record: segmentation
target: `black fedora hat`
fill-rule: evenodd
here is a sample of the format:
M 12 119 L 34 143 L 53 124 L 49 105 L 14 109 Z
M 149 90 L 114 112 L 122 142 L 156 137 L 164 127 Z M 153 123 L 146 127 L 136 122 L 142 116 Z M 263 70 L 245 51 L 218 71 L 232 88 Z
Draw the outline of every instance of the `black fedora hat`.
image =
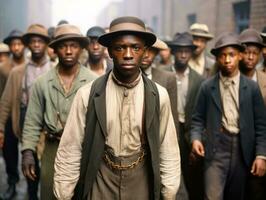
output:
M 89 29 L 88 30 L 86 35 L 87 37 L 98 38 L 102 35 L 106 33 L 104 29 L 102 27 L 98 26 L 94 26 Z
M 184 47 L 188 47 L 190 48 L 194 51 L 197 47 L 197 46 L 193 44 L 193 38 L 191 34 L 187 32 L 183 32 L 185 33 L 176 33 L 173 40 L 169 42 L 167 42 L 168 46 L 172 49 L 170 50 L 175 50 L 177 48 Z
M 138 18 L 137 17 L 125 16 L 127 17 L 122 17 L 114 19 L 111 23 L 109 29 L 109 33 L 103 34 L 105 35 L 100 36 L 98 40 L 100 44 L 106 47 L 108 47 L 113 39 L 118 36 L 129 34 L 137 35 L 144 39 L 145 42 L 147 46 L 152 46 L 156 40 L 156 36 L 152 33 L 148 32 L 146 32 L 146 28 L 144 22 Z
M 245 45 L 244 46 L 248 44 L 253 44 L 259 47 L 260 48 L 264 47 L 263 40 L 259 32 L 254 29 L 250 28 L 248 29 L 247 29 L 241 32 L 239 36 L 239 41 L 240 39 L 241 44 Z
M 215 44 L 214 48 L 211 49 L 211 53 L 215 56 L 217 56 L 220 50 L 225 47 L 231 46 L 236 48 L 240 50 L 240 51 L 244 51 L 244 48 L 241 43 L 238 36 L 234 33 L 229 32 L 225 32 L 218 36 L 218 37 Z
M 15 30 L 12 30 L 9 34 L 3 41 L 4 43 L 9 45 L 12 39 L 21 39 L 22 41 L 23 32 L 17 29 L 13 29 Z

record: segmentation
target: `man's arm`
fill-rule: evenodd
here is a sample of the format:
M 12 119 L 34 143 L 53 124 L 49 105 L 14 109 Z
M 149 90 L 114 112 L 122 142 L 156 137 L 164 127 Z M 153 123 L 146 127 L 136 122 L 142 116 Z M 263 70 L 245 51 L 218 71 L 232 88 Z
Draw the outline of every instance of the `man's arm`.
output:
M 180 173 L 181 175 L 180 160 L 179 145 L 178 145 L 175 126 L 172 115 L 169 97 L 165 89 L 157 85 L 158 90 L 160 95 L 160 144 L 161 142 L 159 153 L 160 151 L 160 168 L 161 182 L 162 186 L 161 193 L 163 199 L 174 200 L 180 184 Z
M 87 109 L 88 99 L 89 99 L 91 83 L 89 83 L 78 90 L 78 91 L 73 101 L 66 124 L 58 149 L 56 157 L 54 166 L 55 170 L 54 177 L 54 194 L 58 199 L 67 200 L 72 198 L 74 194 L 74 190 L 79 178 L 80 172 L 80 162 L 81 158 L 82 146 L 84 136 L 85 124 Z

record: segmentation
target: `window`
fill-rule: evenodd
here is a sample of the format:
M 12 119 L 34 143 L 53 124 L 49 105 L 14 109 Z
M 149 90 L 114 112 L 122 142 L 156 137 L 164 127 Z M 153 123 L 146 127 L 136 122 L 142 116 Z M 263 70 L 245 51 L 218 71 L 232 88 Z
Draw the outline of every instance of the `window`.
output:
M 234 28 L 237 30 L 234 30 L 238 33 L 242 32 L 243 30 L 249 27 L 250 11 L 250 1 L 248 0 L 246 1 L 245 1 L 233 4 L 233 5 L 235 20 L 236 27 Z

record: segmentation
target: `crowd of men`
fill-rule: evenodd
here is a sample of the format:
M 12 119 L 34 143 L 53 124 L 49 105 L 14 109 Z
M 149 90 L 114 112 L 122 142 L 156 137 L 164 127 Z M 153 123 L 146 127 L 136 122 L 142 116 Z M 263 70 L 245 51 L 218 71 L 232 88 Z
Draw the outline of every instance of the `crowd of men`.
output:
M 16 197 L 16 185 L 20 179 L 19 172 L 20 166 L 27 181 L 27 198 L 31 200 L 74 199 L 87 199 L 91 200 L 110 199 L 129 200 L 133 199 L 144 200 L 152 199 L 179 200 L 266 200 L 266 32 L 266 28 L 261 32 L 251 28 L 244 30 L 239 34 L 224 32 L 215 38 L 215 44 L 209 52 L 206 47 L 208 42 L 214 38 L 206 24 L 193 23 L 187 32 L 177 32 L 171 41 L 160 40 L 151 29 L 141 19 L 134 17 L 121 17 L 113 20 L 107 29 L 98 26 L 90 27 L 84 37 L 78 27 L 62 20 L 56 27 L 47 28 L 40 24 L 31 24 L 25 33 L 15 29 L 0 43 L 0 146 L 2 150 L 7 177 L 7 190 L 1 195 L 0 199 L 10 200 Z M 22 156 L 21 167 L 18 163 L 20 152 Z

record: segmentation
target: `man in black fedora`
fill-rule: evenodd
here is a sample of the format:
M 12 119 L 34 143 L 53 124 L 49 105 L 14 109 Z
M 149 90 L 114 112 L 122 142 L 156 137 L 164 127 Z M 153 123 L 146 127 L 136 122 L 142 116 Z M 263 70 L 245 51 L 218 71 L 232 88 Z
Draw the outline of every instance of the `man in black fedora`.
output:
M 168 68 L 167 70 L 175 72 L 176 77 L 178 104 L 178 108 L 177 106 L 179 125 L 178 123 L 179 131 L 179 139 L 181 159 L 181 165 L 182 171 L 184 178 L 185 185 L 188 191 L 189 197 L 191 199 L 201 199 L 202 193 L 201 185 L 202 178 L 201 176 L 202 174 L 199 168 L 200 160 L 196 162 L 189 164 L 189 160 L 191 148 L 189 140 L 189 133 L 192 111 L 196 98 L 198 91 L 203 79 L 197 72 L 190 67 L 188 63 L 194 51 L 197 47 L 193 43 L 192 37 L 189 33 L 185 32 L 186 33 L 177 33 L 172 41 L 168 43 L 175 60 L 174 66 Z
M 101 27 L 97 26 L 93 26 L 88 30 L 86 35 L 90 40 L 90 42 L 86 49 L 88 53 L 88 59 L 85 65 L 87 67 L 94 72 L 99 75 L 102 75 L 109 71 L 112 67 L 109 65 L 108 64 L 107 60 L 105 57 L 105 52 L 106 48 L 99 43 L 98 40 L 98 39 L 101 35 L 105 34 L 105 30 Z
M 238 36 L 232 33 L 223 33 L 217 40 L 214 47 L 210 52 L 215 56 L 220 71 L 213 77 L 202 84 L 192 118 L 191 135 L 192 149 L 195 153 L 204 158 L 204 175 L 205 199 L 220 200 L 227 200 L 236 199 L 241 200 L 245 198 L 245 193 L 247 177 L 251 173 L 256 176 L 262 176 L 265 174 L 266 164 L 265 155 L 266 157 L 266 115 L 264 102 L 258 85 L 253 81 L 242 75 L 239 71 L 239 62 L 242 58 L 241 51 L 244 50 L 238 38 Z
M 66 121 L 72 102 L 77 91 L 80 87 L 96 78 L 90 71 L 78 62 L 81 51 L 88 45 L 88 39 L 81 34 L 80 30 L 76 26 L 68 24 L 64 24 L 59 26 L 55 29 L 54 38 L 49 44 L 49 47 L 53 48 L 58 56 L 59 62 L 57 66 L 53 68 L 37 80 L 32 87 L 32 93 L 30 97 L 23 130 L 22 139 L 22 170 L 25 176 L 32 180 L 36 180 L 36 173 L 35 169 L 36 163 L 33 158 L 33 155 L 36 154 L 36 149 L 42 130 L 45 134 L 45 146 L 41 161 L 41 174 L 40 178 L 41 186 L 41 199 L 47 199 L 51 200 L 55 198 L 53 194 L 53 185 L 54 161 L 58 145 L 65 126 Z
M 155 42 L 156 38 L 154 34 L 146 32 L 144 23 L 136 17 L 121 17 L 112 21 L 110 25 L 110 32 L 103 35 L 99 38 L 99 43 L 106 47 L 114 63 L 114 67 L 112 71 L 80 89 L 75 98 L 59 147 L 55 163 L 54 191 L 58 199 L 71 199 L 75 193 L 74 199 L 136 199 L 140 200 L 155 199 L 174 199 L 179 186 L 180 178 L 180 164 L 179 151 L 169 98 L 166 90 L 141 74 L 140 65 L 146 49 Z

